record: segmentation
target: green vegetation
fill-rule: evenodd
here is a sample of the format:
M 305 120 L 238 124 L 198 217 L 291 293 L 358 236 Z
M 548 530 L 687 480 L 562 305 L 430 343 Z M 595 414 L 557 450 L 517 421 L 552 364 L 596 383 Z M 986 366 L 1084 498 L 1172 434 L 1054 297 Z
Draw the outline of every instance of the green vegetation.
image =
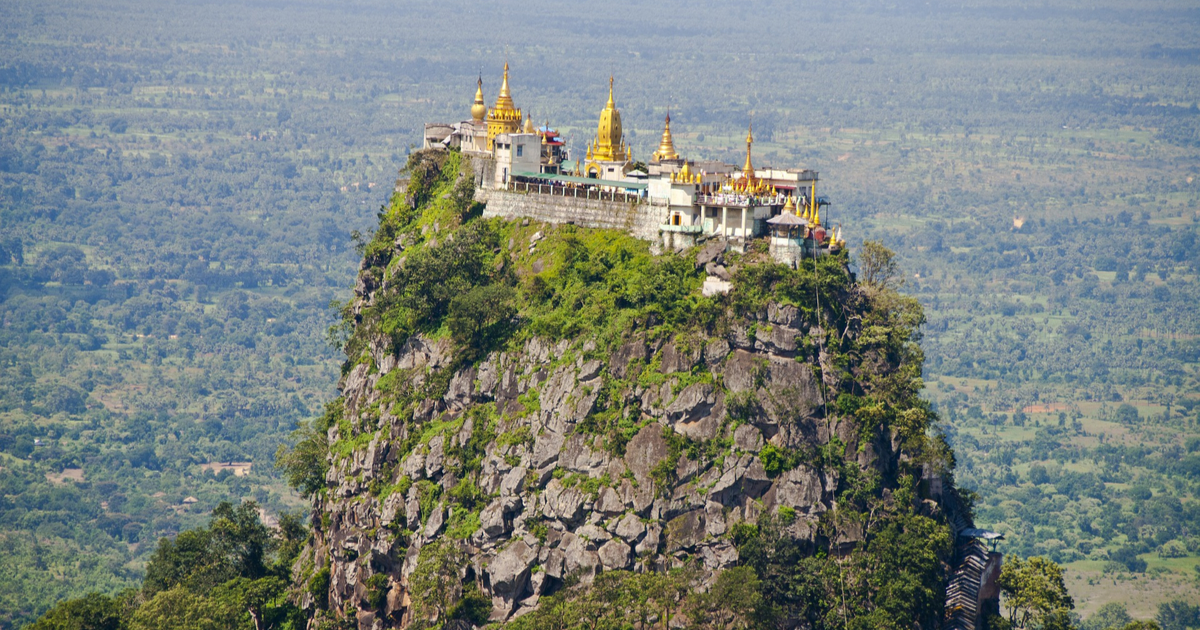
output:
M 1114 591 L 1142 618 L 1153 615 L 1125 585 L 1152 580 L 1196 600 L 1196 480 L 1189 441 L 1200 437 L 1197 419 L 1197 147 L 1195 20 L 1179 3 L 1106 1 L 1083 8 L 1065 1 L 1017 7 L 975 2 L 882 6 L 862 2 L 748 8 L 729 21 L 726 7 L 616 4 L 603 14 L 554 3 L 533 3 L 512 20 L 509 7 L 423 6 L 419 14 L 382 2 L 244 6 L 218 2 L 150 13 L 124 0 L 71 5 L 13 0 L 0 23 L 0 332 L 0 496 L 0 575 L 12 576 L 0 594 L 0 625 L 19 626 L 63 598 L 136 586 L 157 539 L 200 525 L 219 501 L 254 497 L 273 514 L 300 504 L 271 466 L 271 456 L 300 420 L 316 416 L 332 394 L 340 356 L 322 343 L 331 298 L 344 297 L 360 259 L 345 235 L 367 229 L 425 120 L 461 120 L 482 63 L 488 99 L 507 45 L 517 102 L 566 132 L 577 153 L 593 130 L 608 74 L 615 67 L 626 135 L 636 159 L 654 150 L 669 100 L 677 146 L 684 155 L 740 163 L 743 126 L 754 111 L 756 163 L 815 167 L 856 252 L 861 238 L 879 239 L 897 252 L 908 291 L 925 305 L 926 394 L 937 406 L 958 459 L 957 480 L 979 492 L 979 523 L 1005 532 L 1002 551 L 1065 561 L 1068 586 L 1085 616 Z M 594 419 L 618 450 L 637 425 L 615 407 Z M 578 64 L 578 57 L 544 52 L 580 50 L 619 51 L 610 63 Z M 442 200 L 445 216 L 471 212 L 460 192 Z M 479 46 L 470 53 L 438 27 L 448 22 Z M 457 309 L 504 303 L 505 295 L 478 294 Z M 218 465 L 253 461 L 245 477 Z M 796 23 L 815 23 L 811 37 L 794 37 Z M 1046 483 L 1028 479 L 1034 464 L 1046 469 Z M 460 345 L 481 334 L 460 326 Z
M 287 600 L 292 564 L 308 534 L 297 517 L 287 516 L 276 531 L 267 527 L 259 520 L 256 503 L 248 502 L 235 507 L 225 502 L 218 505 L 208 526 L 181 532 L 177 538 L 161 540 L 147 566 L 146 579 L 140 590 L 128 589 L 111 598 L 97 593 L 59 603 L 29 627 L 33 630 L 171 630 L 209 629 L 216 630 L 276 628 L 282 630 L 302 628 L 303 620 L 298 609 Z
M 720 574 L 713 587 L 706 592 L 697 590 L 699 574 L 693 567 L 665 572 L 634 573 L 623 571 L 603 572 L 589 585 L 582 585 L 573 580 L 564 589 L 540 602 L 537 610 L 505 625 L 508 630 L 539 630 L 546 628 L 605 627 L 669 628 L 685 622 L 688 627 L 703 627 L 737 629 L 754 627 L 765 618 L 766 611 L 758 591 L 759 583 L 754 571 L 743 566 Z
M 693 571 L 636 578 L 618 571 L 601 574 L 592 586 L 570 585 L 514 625 L 543 623 L 604 605 L 614 623 L 640 619 L 673 600 L 695 625 L 726 627 L 764 627 L 796 620 L 816 628 L 905 628 L 938 620 L 952 539 L 945 520 L 923 512 L 914 481 L 926 465 L 948 473 L 954 466 L 945 442 L 931 429 L 936 417 L 919 395 L 922 354 L 915 340 L 924 317 L 917 300 L 897 294 L 886 278 L 870 285 L 855 285 L 844 253 L 786 268 L 755 250 L 729 256 L 736 269 L 730 294 L 704 298 L 698 293 L 702 274 L 686 253 L 650 254 L 650 244 L 620 232 L 497 220 L 445 209 L 470 167 L 456 152 L 416 152 L 405 167 L 409 187 L 395 195 L 368 244 L 362 274 L 373 293 L 370 300 L 342 305 L 346 374 L 364 374 L 383 361 L 378 348 L 409 345 L 419 333 L 426 342 L 449 342 L 455 349 L 450 365 L 381 379 L 374 385 L 378 406 L 403 419 L 408 436 L 388 455 L 399 460 L 442 439 L 446 465 L 458 483 L 448 490 L 428 479 L 415 482 L 422 523 L 436 510 L 448 510 L 445 536 L 421 548 L 410 594 L 418 619 L 443 620 L 466 601 L 473 585 L 462 583 L 466 551 L 461 543 L 480 527 L 479 510 L 492 499 L 475 484 L 489 443 L 527 443 L 533 435 L 515 428 L 522 416 L 541 407 L 540 394 L 532 388 L 500 414 L 495 403 L 476 405 L 457 417 L 423 413 L 425 398 L 443 394 L 451 374 L 496 350 L 517 352 L 534 336 L 565 340 L 569 357 L 608 359 L 636 334 L 653 338 L 704 339 L 727 335 L 775 302 L 795 305 L 818 336 L 796 360 L 815 365 L 820 351 L 837 370 L 830 413 L 853 425 L 863 445 L 894 435 L 907 453 L 896 472 L 865 468 L 846 456 L 847 443 L 835 438 L 823 447 L 791 452 L 770 445 L 762 451 L 765 471 L 773 477 L 802 465 L 844 480 L 833 511 L 820 515 L 818 544 L 800 542 L 787 529 L 797 521 L 795 509 L 764 516 L 757 525 L 738 524 L 730 535 L 745 565 L 722 573 L 708 593 L 686 596 Z M 638 400 L 626 394 L 639 384 L 720 384 L 697 373 L 663 375 L 661 356 L 631 358 L 626 366 L 609 361 L 595 410 L 578 428 L 616 452 L 644 423 Z M 732 447 L 730 438 L 696 441 L 662 427 L 669 452 L 650 474 L 661 491 L 672 481 L 679 458 L 717 461 Z M 482 336 L 453 333 L 461 302 L 455 297 L 480 290 L 504 294 L 506 319 L 490 320 Z M 379 430 L 370 411 L 353 422 L 329 411 L 308 436 L 336 426 L 332 458 L 349 457 Z M 282 449 L 277 461 L 302 490 L 316 464 L 303 454 L 314 450 L 300 440 L 294 450 Z M 607 474 L 591 477 L 557 468 L 551 477 L 595 500 L 613 481 Z M 874 245 L 878 258 L 891 261 L 891 250 Z M 842 335 L 850 325 L 861 326 L 862 335 Z

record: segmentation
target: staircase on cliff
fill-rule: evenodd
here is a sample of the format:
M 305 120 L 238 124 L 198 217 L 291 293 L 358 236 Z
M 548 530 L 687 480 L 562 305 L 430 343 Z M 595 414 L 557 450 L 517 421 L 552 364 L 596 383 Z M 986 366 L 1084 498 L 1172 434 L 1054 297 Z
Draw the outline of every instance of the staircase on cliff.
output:
M 978 532 L 956 504 L 951 511 L 956 540 L 954 559 L 954 569 L 947 586 L 942 630 L 981 630 L 984 626 L 985 611 L 981 610 L 981 601 L 995 597 L 990 592 L 981 597 L 987 578 L 991 578 L 993 584 L 990 590 L 994 591 L 994 575 L 989 575 L 989 551 L 977 535 Z M 998 572 L 996 565 L 990 573 Z M 998 566 L 998 554 L 996 560 Z

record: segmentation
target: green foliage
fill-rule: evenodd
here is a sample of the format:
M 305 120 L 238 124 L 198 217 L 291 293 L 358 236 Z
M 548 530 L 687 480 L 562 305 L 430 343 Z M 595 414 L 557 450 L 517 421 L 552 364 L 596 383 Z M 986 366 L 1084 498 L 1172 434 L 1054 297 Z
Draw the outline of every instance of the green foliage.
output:
M 594 627 L 599 628 L 663 628 L 676 627 L 686 619 L 690 621 L 696 612 L 706 612 L 712 617 L 728 618 L 731 614 L 738 618 L 746 609 L 744 600 L 730 601 L 726 607 L 711 598 L 703 602 L 713 608 L 707 608 L 699 602 L 697 572 L 689 568 L 664 573 L 650 572 L 638 574 L 624 571 L 606 571 L 595 577 L 589 586 L 570 580 L 565 588 L 541 600 L 537 609 L 502 626 L 507 630 L 540 630 L 546 628 Z
M 1128 612 L 1125 604 L 1120 602 L 1109 602 L 1102 606 L 1081 624 L 1081 630 L 1121 630 L 1133 621 Z
M 429 480 L 421 480 L 416 482 L 417 494 L 420 510 L 420 522 L 424 524 L 435 507 L 443 489 L 437 484 Z
M 483 356 L 504 341 L 514 324 L 513 317 L 516 313 L 514 302 L 516 294 L 512 287 L 499 284 L 472 287 L 464 294 L 455 297 L 451 300 L 446 321 L 455 342 L 466 353 L 464 358 L 468 359 Z
M 1156 620 L 1162 630 L 1182 630 L 1200 627 L 1200 605 L 1190 604 L 1185 601 L 1177 599 L 1159 604 Z
M 392 267 L 389 282 L 397 290 L 384 292 L 368 315 L 368 319 L 378 318 L 381 332 L 391 336 L 397 346 L 415 332 L 438 330 L 447 316 L 454 318 L 457 342 L 475 344 L 494 341 L 491 336 L 499 335 L 507 321 L 488 317 L 478 309 L 491 307 L 500 308 L 502 313 L 511 312 L 505 305 L 512 293 L 506 288 L 483 289 L 495 282 L 505 282 L 504 273 L 494 271 L 492 250 L 499 245 L 499 236 L 490 222 L 472 221 L 454 233 L 454 239 L 447 238 L 406 252 L 403 264 Z M 360 328 L 359 335 L 365 335 L 372 327 Z M 483 315 L 484 320 L 467 321 Z
M 1045 628 L 1069 628 L 1068 615 L 1075 606 L 1063 580 L 1063 571 L 1060 566 L 1042 557 L 1035 557 L 1024 560 L 1018 557 L 1006 558 L 997 582 L 1004 596 L 1003 602 L 1008 611 L 1008 620 L 1015 628 L 1026 628 L 1033 624 Z
M 308 591 L 313 597 L 318 608 L 324 609 L 328 608 L 328 597 L 331 578 L 331 573 L 330 566 L 327 564 L 314 573 L 308 584 Z
M 113 598 L 99 593 L 91 593 L 81 598 L 63 601 L 52 608 L 35 622 L 27 627 L 31 630 L 123 630 L 132 609 L 136 608 L 136 592 L 128 590 Z
M 284 444 L 280 445 L 275 457 L 275 466 L 283 471 L 289 485 L 299 491 L 302 497 L 308 498 L 324 489 L 328 465 L 328 441 L 326 433 L 318 428 L 317 423 L 302 423 L 300 427 L 290 435 L 295 445 L 290 448 Z
M 374 574 L 366 579 L 364 583 L 367 589 L 367 594 L 366 598 L 369 606 L 374 609 L 379 609 L 383 607 L 386 601 L 389 585 L 389 579 L 387 575 L 381 574 Z
M 800 453 L 785 449 L 768 442 L 762 448 L 759 453 L 764 470 L 769 477 L 776 477 L 784 472 L 791 470 L 803 463 L 804 458 Z
M 1140 419 L 1137 408 L 1127 403 L 1123 403 L 1116 409 L 1115 416 L 1116 421 L 1129 425 L 1136 425 Z
M 303 622 L 301 612 L 287 600 L 292 564 L 307 534 L 298 517 L 284 514 L 277 534 L 263 525 L 257 517 L 257 505 L 248 501 L 236 507 L 223 502 L 213 512 L 209 527 L 181 532 L 175 540 L 163 538 L 152 556 L 141 594 L 129 590 L 114 598 L 94 593 L 77 600 L 69 600 L 56 606 L 30 627 L 40 630 L 159 630 L 190 629 L 213 630 L 264 628 L 296 628 Z M 325 567 L 324 580 L 327 589 L 329 572 Z M 271 562 L 274 551 L 280 554 Z
M 881 290 L 896 289 L 903 285 L 904 280 L 896 258 L 896 254 L 878 241 L 867 240 L 863 242 L 857 257 L 857 261 L 860 272 L 859 280 L 868 287 Z
M 796 270 L 770 261 L 739 266 L 733 277 L 733 288 L 730 294 L 730 304 L 738 314 L 754 314 L 766 308 L 769 301 L 780 301 L 800 307 L 811 324 L 816 323 L 817 313 L 816 308 L 818 299 L 824 309 L 840 309 L 843 302 L 844 293 L 851 285 L 851 278 L 846 267 L 847 260 L 844 254 L 824 256 L 814 261 L 804 259 Z
M 421 548 L 416 567 L 409 579 L 413 610 L 418 619 L 432 620 L 446 618 L 447 613 L 461 601 L 463 596 L 462 569 L 467 563 L 467 557 L 457 541 L 441 538 Z
M 813 548 L 784 532 L 791 516 L 781 509 L 779 515 L 764 514 L 757 524 L 740 523 L 732 528 L 729 535 L 745 565 L 753 568 L 760 581 L 763 613 L 777 620 L 790 620 L 811 624 L 816 628 L 881 628 L 904 628 L 938 619 L 942 604 L 943 564 L 950 554 L 952 541 L 947 527 L 913 512 L 909 507 L 878 508 L 877 517 L 862 531 L 866 539 L 838 561 L 830 548 Z M 853 514 L 839 514 L 823 527 L 832 528 L 826 535 L 835 536 L 838 521 L 847 525 L 857 522 Z
M 480 528 L 481 524 L 480 516 L 478 511 L 471 511 L 464 507 L 454 507 L 447 522 L 446 531 L 446 535 L 452 539 L 461 540 L 466 540 Z
M 482 593 L 474 581 L 464 586 L 460 600 L 450 609 L 448 616 L 449 620 L 463 620 L 477 626 L 485 626 L 492 611 L 492 600 Z
M 236 507 L 223 502 L 213 511 L 211 523 L 207 528 L 185 531 L 173 540 L 165 538 L 160 541 L 147 567 L 143 590 L 149 598 L 158 592 L 180 586 L 202 593 L 235 578 L 259 579 L 268 575 L 270 555 L 279 547 L 280 540 L 258 518 L 257 503 L 245 502 Z M 280 567 L 286 574 L 291 567 Z
M 272 10 L 231 14 L 217 3 L 149 14 L 126 2 L 105 1 L 43 19 L 18 0 L 5 53 L 5 123 L 0 129 L 1 286 L 4 299 L 4 471 L 4 553 L 0 575 L 13 576 L 1 602 L 5 622 L 20 625 L 58 599 L 131 586 L 159 536 L 195 527 L 219 500 L 257 495 L 272 514 L 298 505 L 266 465 L 279 443 L 328 396 L 338 359 L 320 344 L 330 298 L 346 292 L 360 260 L 344 236 L 365 229 L 431 110 L 462 111 L 475 70 L 424 61 L 461 56 L 460 41 L 431 26 L 464 18 L 449 4 L 404 15 L 313 4 L 303 22 L 323 25 L 328 44 L 264 35 L 294 28 L 297 21 Z M 840 182 L 872 182 L 871 186 L 830 186 L 834 217 L 850 235 L 889 242 L 929 312 L 926 377 L 962 377 L 934 394 L 962 459 L 958 480 L 981 490 L 984 521 L 1002 526 L 1010 552 L 1096 560 L 1128 541 L 1127 530 L 1145 527 L 1133 543 L 1150 555 L 1193 517 L 1193 460 L 1171 449 L 1195 431 L 1195 342 L 1195 185 L 1198 120 L 1186 92 L 1195 38 L 1176 12 L 1123 2 L 1111 14 L 1136 17 L 1115 21 L 1049 7 L 1026 11 L 1021 44 L 995 51 L 987 41 L 1009 18 L 973 7 L 933 16 L 914 7 L 865 14 L 855 5 L 829 6 L 827 29 L 872 50 L 806 63 L 772 53 L 771 25 L 751 18 L 729 26 L 763 73 L 794 76 L 752 107 L 768 130 L 754 151 L 785 167 L 793 138 L 803 137 L 805 160 Z M 675 80 L 676 101 L 701 104 L 709 93 L 746 94 L 743 53 L 723 49 L 706 34 L 714 12 L 659 6 L 620 33 L 547 28 L 559 15 L 533 7 L 514 28 L 513 41 L 538 41 L 551 50 L 602 48 L 623 40 L 653 41 L 654 25 L 666 20 L 682 25 L 671 49 L 703 53 L 705 81 Z M 1036 438 L 947 413 L 981 404 L 989 416 L 1037 393 L 1041 400 L 1082 406 L 1084 429 Z M 520 105 L 523 80 L 574 128 L 594 123 L 594 113 L 556 79 L 573 61 L 563 55 L 547 57 L 546 71 L 523 75 L 514 57 L 514 93 Z M 682 121 L 700 157 L 721 158 L 734 145 L 727 108 L 691 107 Z M 1105 425 L 1094 406 L 1116 395 L 1138 406 L 1143 420 L 1132 435 Z M 625 67 L 620 89 L 634 100 L 655 101 L 660 63 Z M 1066 464 L 1084 480 L 1049 467 L 1055 494 L 1033 495 L 1020 473 L 1031 462 Z M 916 61 L 906 52 L 932 29 L 965 34 L 964 43 Z M 444 217 L 460 211 L 466 179 L 420 190 Z M 626 109 L 636 159 L 657 136 L 658 115 Z M 1159 495 L 1148 504 L 1094 488 L 1146 479 Z M 379 55 L 422 93 L 415 106 L 397 107 L 397 79 L 371 61 Z M 247 477 L 199 474 L 197 462 L 254 461 Z M 44 475 L 81 463 L 87 487 L 51 483 Z M 478 13 L 460 21 L 465 34 L 493 27 Z M 769 15 L 780 25 L 805 15 L 798 5 Z M 821 41 L 799 41 L 801 58 L 824 54 Z M 362 38 L 382 21 L 395 38 Z M 838 85 L 830 99 L 815 98 L 810 86 Z M 449 151 L 426 172 L 444 179 Z M 1152 526 L 1138 525 L 1143 507 L 1153 511 Z M 127 455 L 160 468 L 129 467 Z M 1032 64 L 1049 54 L 1067 64 Z M 1044 429 L 1052 414 L 1029 414 Z M 142 64 L 130 49 L 162 61 Z M 611 432 L 615 447 L 628 426 Z M 983 68 L 980 54 L 999 60 Z
M 685 258 L 674 254 L 650 256 L 648 244 L 623 233 L 603 230 L 576 230 L 569 226 L 558 226 L 553 240 L 546 243 L 548 263 L 543 270 L 522 285 L 523 306 L 521 312 L 528 317 L 527 329 L 530 334 L 557 339 L 578 337 L 585 334 L 608 342 L 614 342 L 634 318 L 652 315 L 668 325 L 702 324 L 712 319 L 712 302 L 699 296 L 697 290 L 703 278 Z
M 534 439 L 531 429 L 528 425 L 520 425 L 512 430 L 501 434 L 496 439 L 496 445 L 502 448 L 523 444 L 527 446 L 532 446 Z
M 746 566 L 739 566 L 722 571 L 707 592 L 691 598 L 687 608 L 691 623 L 699 627 L 738 630 L 761 626 L 767 619 L 767 609 L 761 593 L 761 583 L 753 568 Z
M 413 483 L 411 479 L 406 476 L 400 476 L 395 483 L 386 485 L 382 487 L 377 497 L 381 503 L 393 494 L 397 494 L 402 496 L 406 496 Z

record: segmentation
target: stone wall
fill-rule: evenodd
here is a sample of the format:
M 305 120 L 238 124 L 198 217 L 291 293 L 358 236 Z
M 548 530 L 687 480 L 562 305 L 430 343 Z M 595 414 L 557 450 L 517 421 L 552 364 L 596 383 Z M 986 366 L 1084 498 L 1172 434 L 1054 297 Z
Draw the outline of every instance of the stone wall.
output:
M 624 230 L 636 237 L 656 242 L 660 241 L 659 228 L 667 219 L 668 207 L 643 202 L 634 204 L 617 201 L 578 198 L 500 190 L 489 190 L 486 195 L 487 199 L 483 217 L 526 218 L 547 223 L 570 224 L 591 228 L 617 229 Z

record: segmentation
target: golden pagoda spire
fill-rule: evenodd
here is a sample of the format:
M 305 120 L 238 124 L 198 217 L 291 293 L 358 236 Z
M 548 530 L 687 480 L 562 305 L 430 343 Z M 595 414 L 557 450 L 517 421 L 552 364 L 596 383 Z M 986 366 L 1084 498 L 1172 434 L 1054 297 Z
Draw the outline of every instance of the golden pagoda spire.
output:
M 493 109 L 498 112 L 503 111 L 512 111 L 515 107 L 509 89 L 509 65 L 506 60 L 504 67 L 502 83 L 498 97 Z
M 752 129 L 752 123 L 751 121 L 746 139 L 747 149 L 746 159 L 743 169 L 743 174 L 747 185 L 751 184 L 754 180 L 754 171 L 751 158 L 751 147 L 753 142 Z
M 520 131 L 523 117 L 520 109 L 515 108 L 509 89 L 509 66 L 506 60 L 504 67 L 503 80 L 497 99 L 493 108 L 487 112 L 487 150 L 493 150 L 496 136 L 507 133 L 516 133 Z
M 474 102 L 471 108 L 472 119 L 477 122 L 483 121 L 486 115 L 487 111 L 482 91 L 482 79 L 480 74 L 477 83 L 477 91 L 474 98 Z
M 528 114 L 526 118 L 524 125 L 523 132 L 529 134 L 535 133 L 534 123 L 532 123 L 531 114 Z
M 610 74 L 610 87 L 607 102 L 599 117 L 596 139 L 592 143 L 587 161 L 613 162 L 628 161 L 630 157 L 630 152 L 623 142 L 623 133 L 620 112 L 615 106 L 613 78 Z
M 652 155 L 652 161 L 675 160 L 679 157 L 673 145 L 673 140 L 670 127 L 670 114 L 668 109 L 663 132 L 659 147 Z
M 793 199 L 793 197 L 789 195 L 786 199 L 782 212 L 786 214 L 795 214 L 795 210 L 796 208 Z

